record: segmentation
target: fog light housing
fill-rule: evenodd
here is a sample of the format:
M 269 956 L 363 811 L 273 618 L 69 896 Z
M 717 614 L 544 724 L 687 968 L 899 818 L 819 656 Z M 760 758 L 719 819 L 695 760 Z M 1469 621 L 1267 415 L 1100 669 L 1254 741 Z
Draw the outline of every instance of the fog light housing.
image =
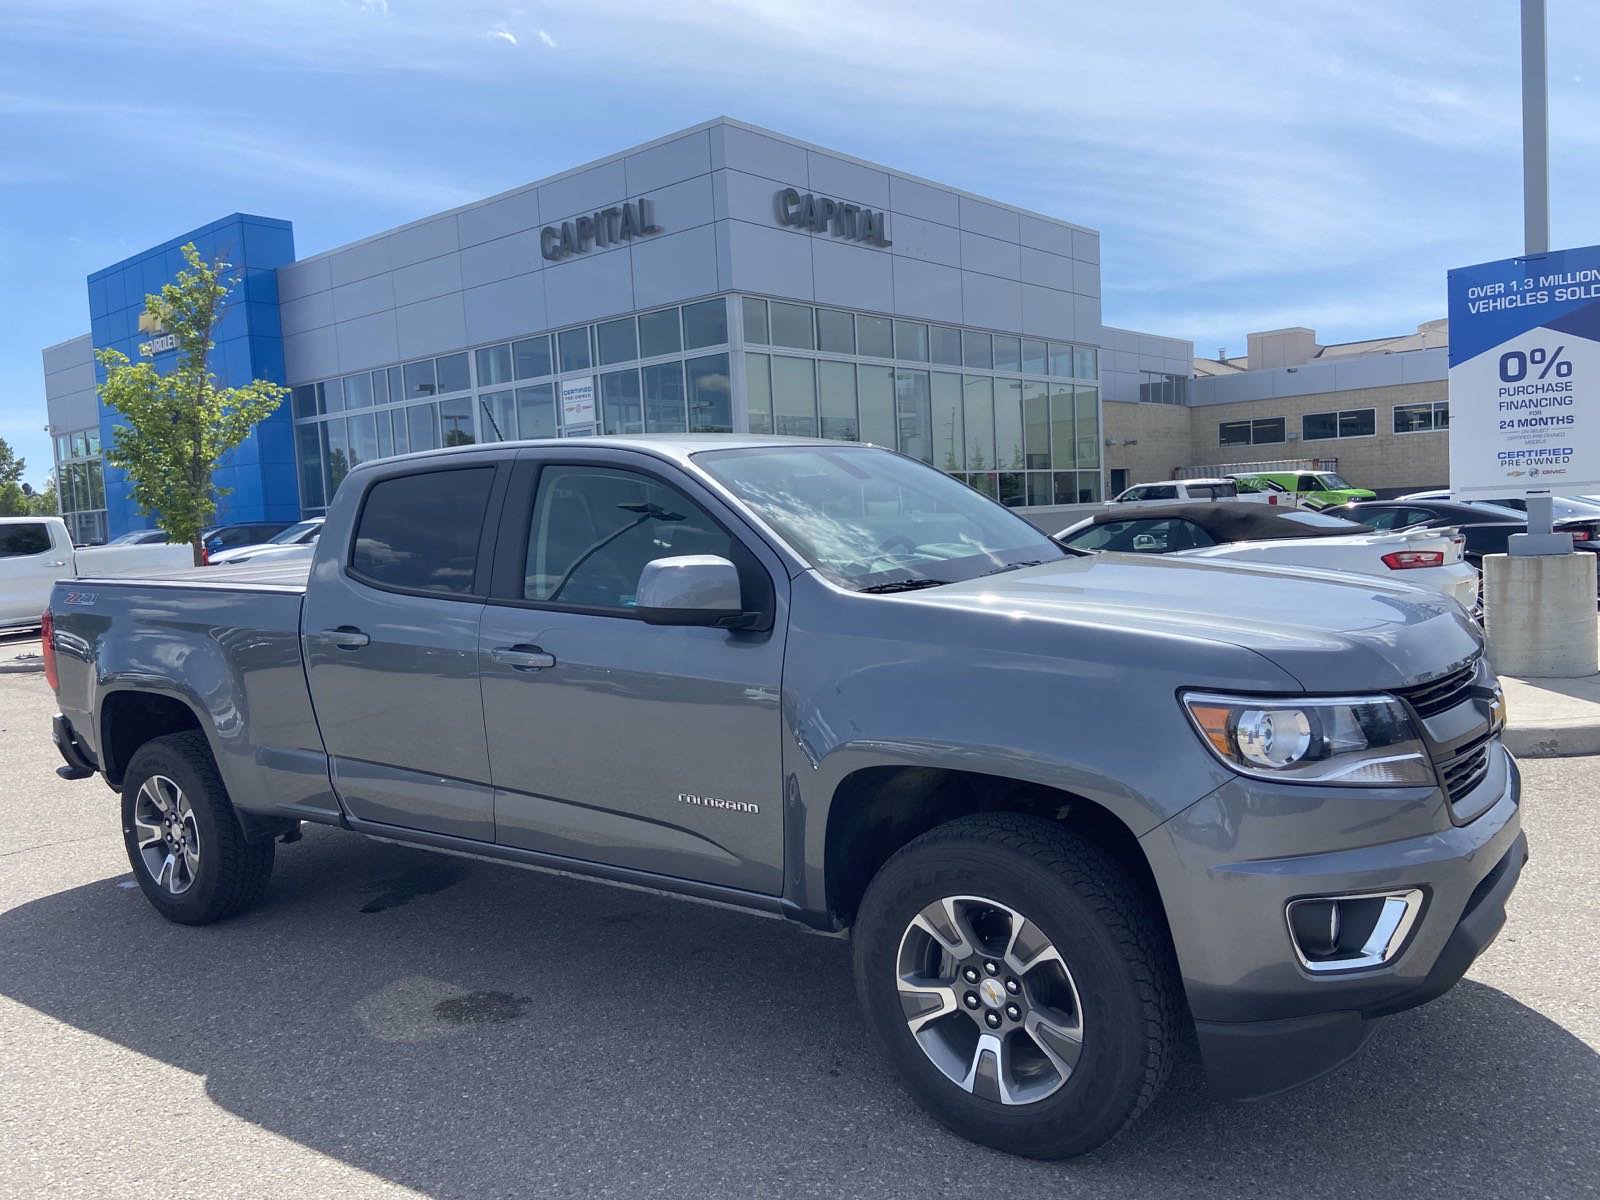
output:
M 1386 893 L 1301 898 L 1285 906 L 1289 933 L 1303 969 L 1319 974 L 1370 969 L 1390 963 L 1403 947 L 1422 907 L 1423 893 L 1418 888 Z

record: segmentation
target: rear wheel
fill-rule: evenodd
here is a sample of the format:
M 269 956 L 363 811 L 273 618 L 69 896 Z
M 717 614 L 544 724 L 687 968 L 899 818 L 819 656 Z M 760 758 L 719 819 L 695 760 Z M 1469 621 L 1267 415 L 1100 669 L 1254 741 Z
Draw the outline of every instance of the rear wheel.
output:
M 864 896 L 854 933 L 857 989 L 865 1014 L 909 1090 L 936 1118 L 961 1135 L 1001 1150 L 1041 1158 L 1058 1158 L 1093 1150 L 1133 1121 L 1154 1098 L 1170 1069 L 1179 1021 L 1177 986 L 1158 916 L 1120 866 L 1100 848 L 1044 820 L 1013 814 L 983 814 L 943 825 L 906 846 L 881 869 Z
M 125 846 L 137 882 L 151 904 L 171 921 L 187 924 L 208 924 L 241 911 L 260 899 L 269 882 L 274 859 L 273 840 L 247 841 L 237 819 L 202 734 L 182 733 L 154 739 L 135 752 L 123 782 L 122 809 Z

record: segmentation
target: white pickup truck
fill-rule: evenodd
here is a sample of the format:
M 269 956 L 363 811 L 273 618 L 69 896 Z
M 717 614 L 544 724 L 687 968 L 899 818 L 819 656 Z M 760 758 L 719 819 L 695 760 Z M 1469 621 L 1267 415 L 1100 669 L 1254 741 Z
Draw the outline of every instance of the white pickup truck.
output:
M 1110 505 L 1187 503 L 1193 501 L 1244 501 L 1291 507 L 1294 499 L 1286 490 L 1273 483 L 1258 490 L 1241 488 L 1239 481 L 1232 478 L 1212 478 L 1176 479 L 1140 484 L 1127 489 L 1104 503 Z
M 37 626 L 55 582 L 85 576 L 140 576 L 192 568 L 192 549 L 186 545 L 133 545 L 75 549 L 63 520 L 57 517 L 0 518 L 0 629 Z

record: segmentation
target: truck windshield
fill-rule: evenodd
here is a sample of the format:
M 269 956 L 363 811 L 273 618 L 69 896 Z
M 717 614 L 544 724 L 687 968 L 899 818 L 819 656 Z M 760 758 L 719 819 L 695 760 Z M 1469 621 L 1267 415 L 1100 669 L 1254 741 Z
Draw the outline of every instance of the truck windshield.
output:
M 728 489 L 820 573 L 846 588 L 895 590 L 892 585 L 910 583 L 925 586 L 966 580 L 1013 566 L 1062 559 L 1069 554 L 1032 525 L 941 471 L 891 452 L 867 446 L 829 446 L 803 445 L 708 451 L 695 455 L 695 463 Z
M 307 533 L 320 528 L 321 522 L 313 520 L 303 522 L 293 525 L 268 539 L 268 544 L 291 544 L 299 542 Z
M 1324 472 L 1316 476 L 1323 490 L 1341 490 L 1350 489 L 1351 485 L 1339 474 L 1335 472 Z

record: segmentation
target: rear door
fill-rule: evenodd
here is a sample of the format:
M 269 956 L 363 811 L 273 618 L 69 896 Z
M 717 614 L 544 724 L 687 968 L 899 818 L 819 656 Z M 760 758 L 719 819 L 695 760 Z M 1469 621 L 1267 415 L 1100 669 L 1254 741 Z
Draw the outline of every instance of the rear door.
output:
M 770 894 L 782 891 L 781 682 L 788 579 L 778 558 L 717 497 L 674 467 L 647 455 L 555 449 L 525 452 L 506 502 L 493 593 L 484 616 L 480 643 L 484 711 L 493 770 L 497 840 L 506 845 Z M 630 607 L 640 571 L 653 558 L 716 554 L 740 566 L 745 608 L 771 614 L 761 630 L 646 625 Z
M 493 803 L 478 670 L 478 637 L 488 582 L 495 513 L 509 462 L 503 467 L 487 455 L 407 464 L 374 470 L 355 504 L 354 531 L 340 557 L 319 556 L 308 586 L 303 619 L 305 661 L 315 712 L 332 765 L 335 787 L 350 814 L 360 820 L 490 842 L 494 840 Z
M 37 622 L 47 603 L 54 581 L 71 575 L 72 553 L 70 545 L 53 545 L 50 523 L 39 521 L 0 524 L 0 625 Z M 64 537 L 58 530 L 56 538 Z

